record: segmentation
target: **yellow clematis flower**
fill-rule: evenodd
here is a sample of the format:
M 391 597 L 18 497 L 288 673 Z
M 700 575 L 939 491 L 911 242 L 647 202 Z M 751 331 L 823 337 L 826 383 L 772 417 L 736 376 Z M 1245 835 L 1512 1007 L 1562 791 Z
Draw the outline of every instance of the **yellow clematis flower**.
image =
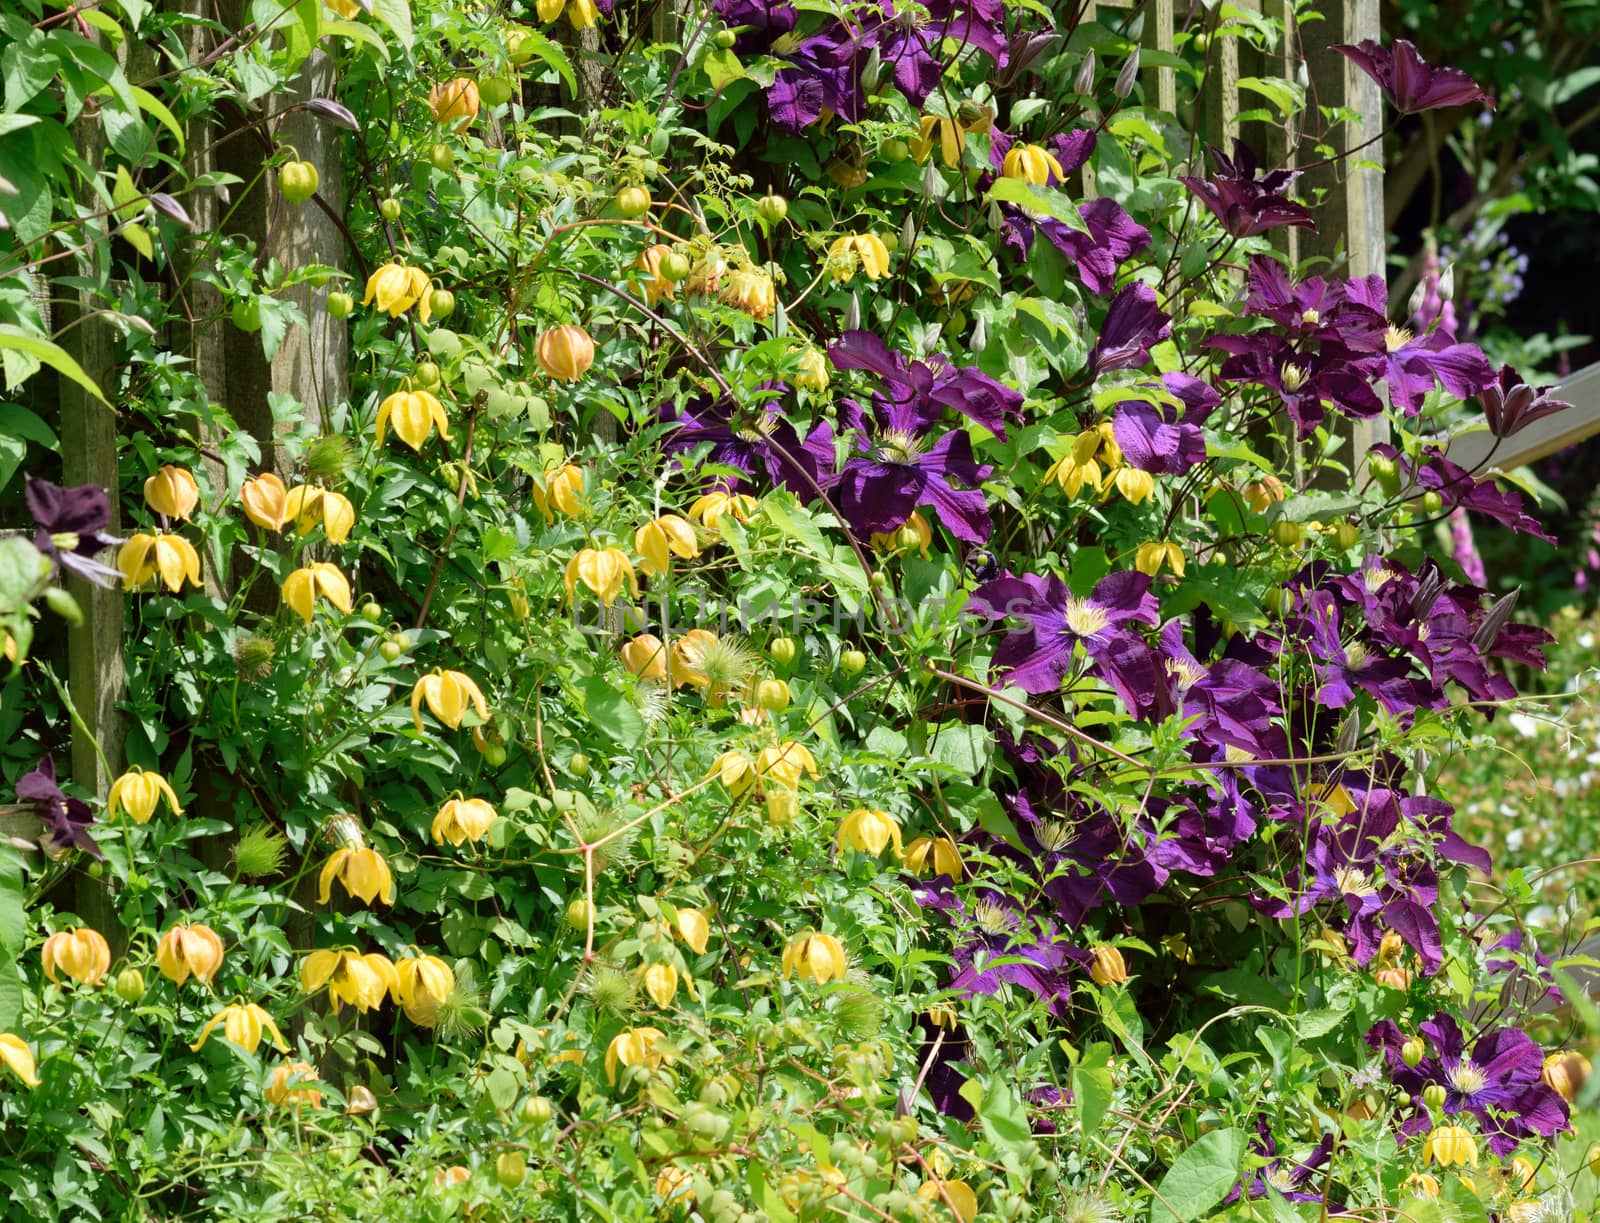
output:
M 1117 948 L 1108 944 L 1099 944 L 1091 950 L 1090 976 L 1095 983 L 1102 986 L 1120 984 L 1128 980 L 1129 975 L 1124 958 Z
M 836 283 L 849 283 L 858 269 L 875 282 L 887 273 L 889 264 L 889 253 L 883 241 L 874 234 L 860 234 L 852 232 L 835 239 L 828 249 L 827 262 Z
M 165 465 L 145 481 L 144 492 L 147 504 L 157 513 L 172 519 L 188 519 L 198 505 L 199 492 L 195 477 L 186 469 L 172 465 Z
M 931 1178 L 918 1187 L 917 1196 L 921 1201 L 942 1203 L 952 1207 L 962 1223 L 973 1223 L 978 1214 L 979 1204 L 975 1191 L 963 1180 Z
M 408 1018 L 420 1026 L 431 1027 L 438 1021 L 438 1007 L 456 991 L 456 981 L 453 971 L 447 963 L 438 957 L 421 953 L 395 961 L 394 968 L 398 985 L 398 997 Z
M 427 323 L 431 315 L 430 297 L 432 288 L 430 277 L 420 268 L 395 262 L 380 265 L 368 279 L 362 304 L 367 305 L 376 302 L 377 308 L 395 319 L 415 305 L 421 322 Z
M 664 682 L 666 678 L 667 648 L 655 634 L 644 633 L 636 636 L 622 646 L 619 652 L 623 664 L 630 673 L 643 680 L 654 682 Z
M 429 93 L 428 105 L 436 121 L 442 125 L 460 128 L 467 126 L 479 113 L 481 101 L 478 85 L 472 78 L 458 77 L 434 85 Z
M 639 588 L 636 574 L 632 563 L 620 548 L 610 547 L 602 549 L 583 548 L 569 562 L 565 571 L 565 584 L 569 602 L 574 598 L 576 584 L 580 581 L 598 596 L 603 604 L 610 606 L 621 592 L 625 584 L 635 598 L 639 597 Z
M 698 542 L 693 526 L 679 515 L 665 514 L 637 529 L 635 533 L 635 550 L 643 559 L 640 566 L 647 575 L 665 574 L 669 571 L 673 555 L 685 560 L 697 558 L 700 553 Z
M 656 1047 L 658 1042 L 664 1038 L 664 1033 L 653 1027 L 640 1027 L 626 1030 L 618 1034 L 609 1044 L 605 1056 L 605 1067 L 609 1083 L 616 1084 L 618 1065 L 626 1067 L 643 1066 L 653 1069 L 661 1065 L 664 1056 Z
M 1106 496 L 1113 486 L 1130 504 L 1138 505 L 1150 499 L 1154 491 L 1154 479 L 1151 473 L 1129 466 L 1121 466 L 1107 476 L 1101 485 L 1102 496 Z
M 720 645 L 718 636 L 708 630 L 698 628 L 689 630 L 673 641 L 670 652 L 670 667 L 671 681 L 674 687 L 691 686 L 698 688 L 708 688 L 712 681 L 707 669 L 707 656 Z
M 645 992 L 657 1006 L 664 1009 L 670 1006 L 675 997 L 678 986 L 678 972 L 671 964 L 656 963 L 645 968 L 642 977 Z
M 149 822 L 163 797 L 173 814 L 182 815 L 184 811 L 168 781 L 160 774 L 135 767 L 118 777 L 110 786 L 107 798 L 107 818 L 112 819 L 122 812 L 141 825 Z
M 98 985 L 109 968 L 111 958 L 108 944 L 99 932 L 91 928 L 66 927 L 46 938 L 41 949 L 41 960 L 44 973 L 52 983 L 58 983 L 57 971 L 76 981 L 91 986 Z
M 1475 1140 L 1469 1131 L 1460 1126 L 1446 1125 L 1432 1128 L 1423 1143 L 1422 1152 L 1424 1163 L 1436 1163 L 1444 1167 L 1459 1165 L 1476 1167 L 1478 1163 L 1478 1149 Z
M 1135 554 L 1135 569 L 1153 577 L 1165 566 L 1181 579 L 1185 573 L 1185 559 L 1182 550 L 1172 541 L 1151 541 L 1139 546 Z
M 416 731 L 422 733 L 421 705 L 424 701 L 437 719 L 451 729 L 459 729 L 469 705 L 474 708 L 480 720 L 486 722 L 490 715 L 483 693 L 471 678 L 458 670 L 436 669 L 417 681 L 412 693 L 411 704 Z
M 1439 1198 L 1441 1191 L 1440 1183 L 1436 1178 L 1426 1173 L 1416 1172 L 1407 1177 L 1401 1186 L 1404 1191 L 1411 1195 L 1432 1201 Z
M 660 268 L 663 258 L 672 253 L 672 247 L 659 243 L 646 248 L 639 256 L 633 265 L 635 269 L 645 272 L 649 277 L 644 284 L 646 303 L 652 307 L 664 300 L 675 300 L 677 285 L 661 275 Z
M 391 425 L 396 435 L 418 453 L 436 425 L 442 439 L 450 440 L 449 422 L 443 406 L 438 398 L 426 390 L 396 391 L 381 402 L 377 413 L 375 430 L 377 445 L 383 443 L 386 428 Z
M 283 482 L 275 473 L 267 472 L 243 482 L 239 498 L 247 517 L 258 526 L 268 530 L 281 531 L 289 516 L 287 508 L 287 494 Z
M 329 543 L 337 546 L 345 542 L 354 526 L 356 517 L 353 505 L 343 494 L 316 486 L 299 485 L 288 491 L 283 500 L 281 522 L 295 521 L 299 535 L 306 535 L 317 525 L 322 525 Z
M 749 790 L 758 780 L 754 764 L 743 752 L 734 750 L 723 753 L 715 760 L 708 775 L 717 775 L 732 796 L 737 798 Z
M 536 0 L 536 10 L 541 21 L 547 23 L 554 21 L 565 11 L 570 24 L 575 29 L 587 29 L 596 25 L 600 16 L 595 0 Z
M 0 1036 L 0 1059 L 27 1087 L 38 1087 L 41 1081 L 37 1075 L 34 1057 L 29 1046 L 21 1037 L 9 1032 L 2 1032 Z
M 819 393 L 826 390 L 831 380 L 829 360 L 821 349 L 808 344 L 798 356 L 799 372 L 794 375 L 792 380 L 797 387 Z
M 1585 1085 L 1591 1072 L 1591 1064 L 1585 1056 L 1574 1051 L 1558 1051 L 1547 1056 L 1543 1061 L 1541 1073 L 1542 1081 L 1570 1104 Z
M 1041 145 L 1014 143 L 1003 159 L 1001 172 L 1003 177 L 1022 180 L 1033 185 L 1046 185 L 1052 176 L 1059 182 L 1066 177 L 1059 160 Z
M 377 952 L 362 954 L 348 948 L 313 951 L 303 962 L 300 975 L 302 991 L 308 995 L 326 985 L 336 1015 L 343 1004 L 350 1004 L 363 1013 L 381 1006 L 386 995 L 399 1002 L 398 969 L 387 957 Z
M 219 936 L 205 924 L 196 923 L 191 925 L 175 925 L 159 941 L 156 956 L 157 967 L 164 975 L 180 988 L 191 975 L 203 985 L 209 987 L 224 958 L 224 946 Z
M 312 619 L 315 599 L 319 595 L 348 616 L 353 611 L 353 600 L 350 584 L 338 567 L 328 562 L 314 562 L 290 573 L 283 583 L 281 599 L 309 625 Z
M 563 462 L 544 473 L 543 481 L 532 481 L 531 491 L 534 502 L 549 524 L 556 520 L 552 509 L 572 518 L 581 518 L 588 512 L 585 497 L 583 469 L 571 462 Z
M 594 362 L 595 348 L 593 339 L 583 327 L 576 325 L 563 325 L 542 331 L 535 340 L 535 355 L 537 363 L 547 375 L 559 381 L 574 381 L 582 377 Z
M 212 1031 L 221 1023 L 225 1038 L 248 1053 L 253 1055 L 261 1043 L 264 1032 L 272 1034 L 274 1047 L 280 1052 L 288 1052 L 288 1046 L 274 1020 L 263 1008 L 254 1003 L 226 1005 L 204 1025 L 196 1042 L 190 1046 L 192 1051 L 197 1051 L 204 1046 Z
M 457 847 L 468 841 L 475 843 L 483 838 L 498 817 L 494 808 L 485 800 L 476 798 L 468 799 L 457 797 L 448 800 L 442 805 L 432 821 L 431 836 L 436 844 L 443 845 L 446 841 Z
M 832 979 L 841 979 L 846 975 L 848 964 L 846 953 L 837 939 L 830 935 L 808 930 L 791 941 L 782 955 L 782 974 L 785 979 L 796 973 L 801 979 L 810 979 L 821 985 Z
M 735 268 L 721 288 L 720 297 L 727 304 L 747 314 L 758 322 L 767 320 L 775 311 L 778 300 L 772 275 L 764 269 L 753 265 L 746 265 Z
M 705 954 L 709 936 L 709 922 L 703 913 L 697 908 L 678 908 L 674 924 L 678 935 L 696 954 Z
M 880 855 L 892 841 L 897 857 L 903 853 L 900 824 L 885 812 L 868 808 L 857 808 L 844 817 L 837 831 L 836 842 L 841 848 L 848 847 L 875 856 Z
M 905 864 L 912 873 L 921 876 L 930 875 L 934 876 L 947 875 L 956 880 L 961 879 L 964 873 L 964 864 L 957 845 L 947 837 L 919 837 L 907 844 L 905 851 Z
M 700 523 L 709 530 L 717 530 L 722 516 L 727 515 L 742 523 L 748 523 L 756 512 L 757 504 L 755 498 L 747 494 L 732 494 L 720 489 L 701 496 L 691 506 L 688 517 Z
M 790 790 L 798 790 L 802 774 L 807 773 L 813 778 L 820 776 L 813 756 L 804 746 L 792 741 L 786 741 L 780 744 L 764 748 L 758 756 L 755 769 L 763 781 L 769 781 Z
M 332 881 L 337 878 L 349 896 L 358 898 L 369 906 L 376 897 L 386 904 L 392 904 L 394 889 L 392 873 L 386 861 L 376 850 L 364 847 L 356 848 L 346 846 L 334 851 L 321 871 L 319 882 L 319 903 L 329 903 Z
M 123 576 L 125 589 L 134 589 L 144 585 L 159 574 L 162 583 L 172 592 L 179 592 L 186 579 L 195 586 L 201 585 L 199 556 L 192 544 L 181 536 L 164 533 L 157 534 L 137 533 L 129 538 L 118 551 L 116 566 Z
M 317 1080 L 317 1070 L 308 1063 L 302 1061 L 290 1062 L 284 1061 L 273 1067 L 267 1084 L 263 1089 L 263 1097 L 275 1107 L 308 1105 L 313 1109 L 321 1109 L 322 1093 L 308 1084 Z

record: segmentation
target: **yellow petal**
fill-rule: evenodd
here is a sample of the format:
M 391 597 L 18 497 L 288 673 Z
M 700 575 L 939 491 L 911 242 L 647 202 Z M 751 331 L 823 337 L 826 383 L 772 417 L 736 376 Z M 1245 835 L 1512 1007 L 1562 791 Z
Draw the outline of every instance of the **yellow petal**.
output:
M 8 1067 L 29 1087 L 37 1087 L 41 1081 L 37 1076 L 34 1058 L 31 1049 L 20 1037 L 12 1033 L 0 1033 L 0 1060 Z

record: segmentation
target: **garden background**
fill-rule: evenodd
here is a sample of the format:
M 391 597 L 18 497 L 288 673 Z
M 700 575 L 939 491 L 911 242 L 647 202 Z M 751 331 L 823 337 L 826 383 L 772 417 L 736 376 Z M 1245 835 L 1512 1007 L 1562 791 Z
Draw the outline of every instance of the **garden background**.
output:
M 992 0 L 472 4 L 440 0 L 14 0 L 0 9 L 0 637 L 0 1196 L 8 1219 L 929 1219 L 1560 1219 L 1589 1216 L 1600 1187 L 1589 932 L 1598 899 L 1593 658 L 1600 513 L 1592 479 L 1594 210 L 1600 20 L 1591 4 L 1077 4 Z

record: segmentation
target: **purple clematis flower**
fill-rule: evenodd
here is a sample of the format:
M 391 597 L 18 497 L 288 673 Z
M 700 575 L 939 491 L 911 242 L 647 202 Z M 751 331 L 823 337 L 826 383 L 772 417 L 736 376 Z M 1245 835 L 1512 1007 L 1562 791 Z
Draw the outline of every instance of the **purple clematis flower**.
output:
M 1028 626 L 1009 635 L 996 650 L 990 665 L 1004 676 L 1004 682 L 1034 694 L 1055 691 L 1072 670 L 1075 647 L 1081 644 L 1096 668 L 1131 710 L 1147 702 L 1156 682 L 1151 653 L 1133 626 L 1158 624 L 1158 602 L 1149 592 L 1151 578 L 1143 573 L 1130 571 L 1107 574 L 1086 599 L 1072 595 L 1059 576 L 1004 576 L 978 587 L 967 609 L 989 619 L 1015 618 Z
M 1439 328 L 1421 337 L 1413 337 L 1408 329 L 1391 326 L 1386 328 L 1383 364 L 1391 400 L 1411 417 L 1421 410 L 1425 396 L 1438 384 L 1460 399 L 1472 398 L 1494 382 L 1494 374 L 1484 353 L 1476 345 L 1456 342 L 1451 334 Z
M 1390 444 L 1377 444 L 1371 451 L 1395 460 L 1400 468 L 1403 488 L 1415 495 L 1416 490 L 1438 492 L 1447 510 L 1459 506 L 1470 512 L 1480 513 L 1517 532 L 1526 533 L 1554 544 L 1555 538 L 1545 531 L 1541 524 L 1525 512 L 1521 494 L 1497 489 L 1492 480 L 1477 481 L 1463 468 L 1446 457 L 1443 449 L 1435 444 L 1421 447 L 1415 460 L 1407 458 Z
M 1333 1133 L 1326 1133 L 1305 1159 L 1298 1164 L 1288 1165 L 1280 1158 L 1265 1116 L 1259 1116 L 1257 1122 L 1257 1138 L 1249 1144 L 1252 1152 L 1268 1161 L 1249 1182 L 1241 1181 L 1224 1200 L 1226 1204 L 1236 1202 L 1242 1197 L 1259 1198 L 1269 1196 L 1269 1186 L 1290 1201 L 1320 1203 L 1324 1201 L 1322 1193 L 1306 1192 L 1305 1186 L 1315 1173 L 1324 1167 L 1331 1157 L 1334 1141 Z
M 1078 230 L 1052 218 L 1030 215 L 1023 209 L 1010 204 L 1001 206 L 1005 222 L 1001 238 L 1007 250 L 1020 261 L 1025 258 L 1038 233 L 1045 237 L 1074 264 L 1083 283 L 1091 292 L 1103 296 L 1111 294 L 1121 263 L 1148 245 L 1151 239 L 1149 231 L 1134 221 L 1114 199 L 1102 196 L 1080 206 L 1078 211 L 1087 229 Z
M 1126 401 L 1118 406 L 1113 418 L 1113 435 L 1127 462 L 1133 467 L 1156 474 L 1180 475 L 1205 460 L 1206 450 L 1201 427 L 1220 400 L 1220 395 L 1206 383 L 1187 374 L 1173 372 L 1162 376 L 1161 385 L 1183 405 L 1181 419 L 1175 406 L 1153 404 L 1142 401 Z
M 863 370 L 877 374 L 881 382 L 873 398 L 899 405 L 908 405 L 931 422 L 938 417 L 938 407 L 953 408 L 1002 439 L 1006 437 L 1006 418 L 1020 415 L 1023 398 L 1019 392 L 991 378 L 975 366 L 955 367 L 936 355 L 924 361 L 908 360 L 892 350 L 871 331 L 856 330 L 845 333 L 827 352 L 834 366 L 841 370 Z
M 751 479 L 763 473 L 776 485 L 789 489 L 803 500 L 810 499 L 827 480 L 834 458 L 832 427 L 825 421 L 817 423 L 803 440 L 783 416 L 775 400 L 755 409 L 740 408 L 725 396 L 714 400 L 705 395 L 691 401 L 680 412 L 665 404 L 658 413 L 663 421 L 676 426 L 662 445 L 667 454 L 683 454 L 710 442 L 712 447 L 706 461 L 736 469 Z
M 1538 419 L 1569 409 L 1572 405 L 1553 396 L 1554 386 L 1535 387 L 1525 383 L 1513 367 L 1508 364 L 1502 366 L 1495 381 L 1488 384 L 1479 392 L 1479 401 L 1491 433 L 1497 438 L 1508 438 Z
M 1208 149 L 1215 168 L 1210 180 L 1194 176 L 1179 176 L 1179 180 L 1189 187 L 1217 218 L 1227 232 L 1237 238 L 1250 237 L 1282 226 L 1316 228 L 1310 212 L 1303 206 L 1288 199 L 1284 193 L 1297 175 L 1295 171 L 1280 169 L 1261 174 L 1254 154 L 1243 141 L 1235 138 L 1232 159 L 1213 146 Z
M 103 533 L 110 520 L 110 503 L 106 491 L 97 485 L 88 484 L 68 489 L 28 475 L 25 488 L 25 501 L 37 527 L 33 545 L 60 569 L 65 569 L 103 587 L 116 588 L 122 583 L 120 571 L 93 559 L 95 554 L 121 541 Z
M 1275 390 L 1302 438 L 1310 435 L 1326 418 L 1325 404 L 1331 406 L 1348 416 L 1370 419 L 1382 414 L 1384 404 L 1371 387 L 1372 376 L 1356 361 L 1323 353 L 1303 353 L 1281 338 L 1265 332 L 1244 336 L 1217 336 L 1209 344 L 1235 354 L 1225 361 L 1218 373 L 1218 381 L 1251 383 Z
M 1097 341 L 1089 356 L 1089 370 L 1095 374 L 1111 370 L 1140 368 L 1148 362 L 1152 346 L 1169 338 L 1171 316 L 1160 310 L 1154 290 L 1141 281 L 1123 287 L 1113 300 Z
M 1466 72 L 1452 67 L 1434 67 L 1426 63 L 1411 42 L 1397 38 L 1388 50 L 1375 40 L 1368 39 L 1354 45 L 1335 45 L 1332 49 L 1347 58 L 1377 83 L 1391 103 L 1403 114 L 1481 102 L 1490 107 L 1494 104 Z
M 1430 1125 L 1421 1097 L 1424 1088 L 1436 1083 L 1446 1088 L 1445 1115 L 1466 1112 L 1478 1119 L 1494 1153 L 1506 1157 L 1525 1139 L 1536 1135 L 1549 1138 L 1570 1128 L 1568 1103 L 1540 1079 L 1544 1052 L 1522 1029 L 1503 1027 L 1487 1031 L 1468 1049 L 1466 1039 L 1455 1019 L 1444 1012 L 1419 1026 L 1431 1052 L 1415 1067 L 1408 1067 L 1400 1055 L 1405 1038 L 1393 1021 L 1383 1020 L 1367 1032 L 1366 1043 L 1383 1053 L 1393 1082 L 1411 1097 L 1419 1112 L 1400 1127 L 1408 1136 L 1424 1132 Z
M 52 757 L 48 754 L 39 761 L 33 771 L 20 777 L 16 784 L 16 800 L 33 806 L 37 814 L 48 826 L 52 843 L 62 851 L 78 848 L 101 860 L 105 857 L 88 830 L 96 821 L 91 809 L 81 800 L 66 796 L 58 787 Z

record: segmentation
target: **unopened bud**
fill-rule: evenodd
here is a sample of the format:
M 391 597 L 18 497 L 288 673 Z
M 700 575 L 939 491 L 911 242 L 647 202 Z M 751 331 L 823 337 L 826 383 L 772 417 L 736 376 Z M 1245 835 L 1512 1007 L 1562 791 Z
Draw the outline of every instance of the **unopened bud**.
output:
M 1402 1060 L 1406 1066 L 1415 1068 L 1423 1059 L 1426 1052 L 1425 1042 L 1419 1037 L 1414 1036 L 1404 1041 L 1402 1045 L 1400 1055 Z
M 861 325 L 861 312 L 858 298 L 852 294 L 844 315 L 843 329 L 847 331 L 858 330 Z
M 934 159 L 930 158 L 924 170 L 922 181 L 922 192 L 925 197 L 931 200 L 937 200 L 945 194 L 946 185 L 943 177 L 936 165 Z
M 1428 295 L 1428 283 L 1426 277 L 1417 283 L 1408 299 L 1407 310 L 1407 317 L 1416 318 L 1420 316 Z
M 1453 263 L 1445 266 L 1438 280 L 1438 292 L 1442 302 L 1452 301 L 1455 281 L 1454 267 Z
M 1120 71 L 1114 84 L 1113 91 L 1118 98 L 1125 99 L 1131 94 L 1138 73 L 1141 55 L 1140 48 L 1136 46 Z
M 1076 75 L 1074 85 L 1075 92 L 1082 94 L 1089 94 L 1093 92 L 1097 69 L 1096 56 L 1092 48 L 1085 56 Z
M 987 346 L 987 331 L 985 318 L 980 314 L 975 321 L 969 341 L 969 349 L 975 353 L 981 352 Z
M 880 50 L 877 46 L 873 46 L 861 75 L 861 81 L 863 92 L 868 95 L 876 92 L 882 73 L 882 62 Z
M 901 248 L 909 253 L 915 245 L 917 232 L 913 214 L 908 211 L 900 230 L 899 239 Z
M 1430 1109 L 1435 1111 L 1443 1107 L 1447 1098 L 1446 1088 L 1440 1083 L 1429 1083 L 1422 1091 L 1422 1101 Z
M 114 988 L 116 994 L 123 1002 L 131 1004 L 136 1003 L 144 997 L 146 992 L 146 985 L 143 975 L 138 969 L 130 967 L 121 971 L 115 979 Z

